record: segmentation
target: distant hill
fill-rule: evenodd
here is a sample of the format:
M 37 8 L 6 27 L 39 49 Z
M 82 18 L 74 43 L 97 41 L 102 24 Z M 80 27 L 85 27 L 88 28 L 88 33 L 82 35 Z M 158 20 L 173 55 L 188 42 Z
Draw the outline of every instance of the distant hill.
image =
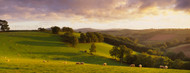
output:
M 151 29 L 139 30 L 123 29 L 108 29 L 104 30 L 100 29 L 86 28 L 81 28 L 83 29 L 78 29 L 74 31 L 80 32 L 78 31 L 85 32 L 99 32 L 105 34 L 109 34 L 114 36 L 125 37 L 130 37 L 138 39 L 140 43 L 145 44 L 152 44 L 159 43 L 163 42 L 176 40 L 183 41 L 184 41 L 186 37 L 190 37 L 190 29 Z
M 99 29 L 87 28 L 80 28 L 82 29 L 77 29 L 74 31 L 79 32 L 85 32 L 83 33 L 90 32 L 94 32 L 103 31 Z

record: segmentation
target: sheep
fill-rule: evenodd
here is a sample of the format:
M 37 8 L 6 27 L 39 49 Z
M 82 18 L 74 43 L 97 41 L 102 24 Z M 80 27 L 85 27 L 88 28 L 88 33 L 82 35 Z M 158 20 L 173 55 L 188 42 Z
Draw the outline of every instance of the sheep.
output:
M 86 53 L 87 53 L 87 50 L 83 51 Z
M 8 59 L 5 61 L 9 62 L 11 60 Z
M 84 62 L 79 63 L 82 65 L 84 65 Z
M 43 60 L 43 63 L 45 63 L 49 61 Z
M 164 66 L 162 65 L 160 65 L 160 68 L 164 68 Z
M 76 62 L 76 64 L 80 64 L 80 62 Z
M 64 64 L 67 64 L 67 61 L 65 61 Z
M 103 66 L 107 66 L 107 63 L 104 63 Z
M 164 69 L 168 69 L 168 66 L 164 66 Z
M 135 64 L 131 64 L 130 67 L 135 67 Z
M 139 67 L 142 68 L 142 66 L 143 65 L 139 64 Z

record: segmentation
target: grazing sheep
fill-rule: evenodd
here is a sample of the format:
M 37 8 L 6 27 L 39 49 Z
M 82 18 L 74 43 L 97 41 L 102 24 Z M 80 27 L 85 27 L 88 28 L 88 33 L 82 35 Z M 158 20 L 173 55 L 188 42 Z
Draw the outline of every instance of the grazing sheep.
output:
M 11 60 L 8 59 L 5 61 L 9 62 Z
M 168 66 L 164 66 L 164 69 L 168 69 Z
M 135 67 L 135 64 L 131 64 L 130 67 Z
M 87 50 L 83 51 L 86 53 L 87 53 Z
M 82 65 L 84 65 L 84 62 L 79 63 Z
M 139 64 L 139 67 L 142 68 L 142 66 L 143 65 Z
M 103 66 L 107 66 L 107 63 L 104 63 Z
M 76 62 L 76 64 L 80 64 L 80 62 Z
M 64 64 L 67 64 L 67 61 L 65 61 Z
M 164 66 L 162 65 L 160 65 L 160 68 L 164 68 Z
M 43 63 L 45 63 L 49 61 L 43 60 Z

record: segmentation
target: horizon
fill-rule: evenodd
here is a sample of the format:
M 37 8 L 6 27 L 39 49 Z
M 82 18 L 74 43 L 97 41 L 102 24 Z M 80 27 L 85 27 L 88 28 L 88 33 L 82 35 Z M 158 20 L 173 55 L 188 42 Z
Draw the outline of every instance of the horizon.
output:
M 89 0 L 54 0 L 56 1 L 47 0 L 0 0 L 0 20 L 6 20 L 10 26 L 11 30 L 34 30 L 40 27 L 47 28 L 54 26 L 64 27 L 64 26 L 73 28 L 74 29 L 88 28 L 101 29 L 130 29 L 134 30 L 155 29 L 186 29 L 190 28 L 190 0 L 154 0 L 156 1 L 148 0 Z

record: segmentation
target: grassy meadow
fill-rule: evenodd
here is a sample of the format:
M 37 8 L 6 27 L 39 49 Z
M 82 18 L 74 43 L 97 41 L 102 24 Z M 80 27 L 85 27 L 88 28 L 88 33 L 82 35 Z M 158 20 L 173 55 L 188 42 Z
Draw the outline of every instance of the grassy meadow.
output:
M 4 32 L 0 33 L 0 41 L 1 39 L 0 46 L 0 73 L 43 73 L 41 72 L 48 73 L 69 73 L 67 72 L 74 73 L 119 73 L 123 72 L 130 73 L 140 73 L 138 72 L 145 73 L 190 73 L 190 71 L 188 70 L 167 69 L 149 68 L 127 67 L 129 66 L 125 64 L 121 64 L 121 63 L 114 60 L 112 58 L 109 54 L 109 50 L 114 46 L 104 43 L 96 43 L 97 51 L 94 56 L 84 52 L 86 49 L 89 53 L 89 49 L 91 44 L 86 44 L 82 43 L 78 44 L 76 48 L 71 47 L 66 43 L 62 42 L 60 36 L 49 33 L 39 32 L 10 32 L 2 33 Z M 74 64 L 77 62 L 85 62 L 85 64 L 83 65 L 78 65 Z M 103 66 L 103 62 L 108 64 L 108 66 Z M 78 33 L 73 33 L 77 36 L 81 35 Z M 138 54 L 138 52 L 134 52 L 134 54 Z M 43 62 L 44 60 L 49 62 Z

